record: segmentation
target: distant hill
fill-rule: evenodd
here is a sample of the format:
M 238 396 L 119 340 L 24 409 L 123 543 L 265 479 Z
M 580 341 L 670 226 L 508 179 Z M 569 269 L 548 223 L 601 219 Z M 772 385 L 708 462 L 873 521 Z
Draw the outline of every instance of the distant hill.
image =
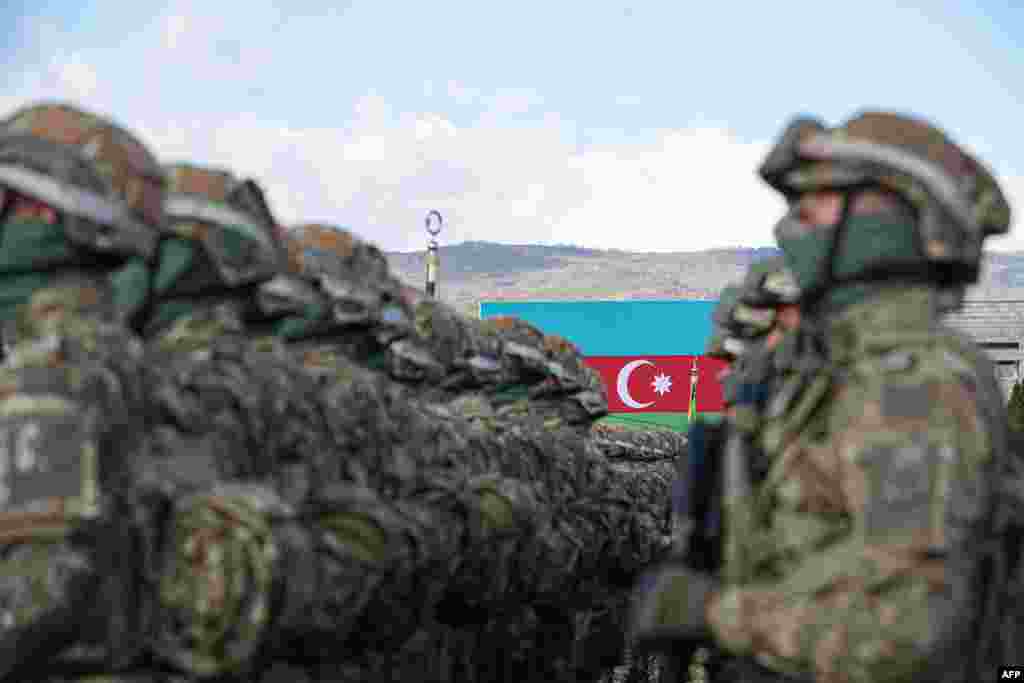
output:
M 441 269 L 440 290 L 442 299 L 469 313 L 475 314 L 479 300 L 542 299 L 715 299 L 723 287 L 740 279 L 750 263 L 778 254 L 775 248 L 738 248 L 666 253 L 636 252 L 591 249 L 568 245 L 511 245 L 480 241 L 468 241 L 440 248 Z M 987 254 L 983 280 L 967 295 L 973 299 L 1024 299 L 1024 253 Z M 389 262 L 400 278 L 414 287 L 424 287 L 426 262 L 424 251 L 387 253 Z

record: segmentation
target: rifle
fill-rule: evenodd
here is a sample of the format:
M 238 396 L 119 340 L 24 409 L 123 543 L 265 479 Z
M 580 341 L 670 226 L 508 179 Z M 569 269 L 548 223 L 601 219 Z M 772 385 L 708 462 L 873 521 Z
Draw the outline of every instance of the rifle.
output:
M 743 581 L 741 573 L 744 566 L 740 540 L 751 523 L 746 505 L 752 490 L 752 479 L 759 479 L 765 467 L 765 460 L 752 437 L 753 422 L 747 418 L 761 413 L 768 394 L 767 365 L 760 363 L 735 374 L 727 390 L 736 409 L 731 417 L 716 425 L 698 420 L 691 429 L 687 460 L 680 471 L 674 503 L 679 527 L 675 552 L 685 566 L 696 571 L 719 574 L 727 584 Z M 725 654 L 712 648 L 701 647 L 687 662 L 671 655 L 662 657 L 664 681 L 708 681 L 710 674 L 731 659 Z
M 679 462 L 678 478 L 675 483 L 673 507 L 675 511 L 676 541 L 675 553 L 686 566 L 696 571 L 714 573 L 720 569 L 722 560 L 721 529 L 722 453 L 727 438 L 728 426 L 725 422 L 714 424 L 698 419 L 690 428 L 687 457 Z
M 728 422 L 711 423 L 701 418 L 692 422 L 688 435 L 687 456 L 678 462 L 677 478 L 673 486 L 674 542 L 673 554 L 685 566 L 695 571 L 712 574 L 720 571 L 722 563 L 722 453 L 728 438 Z M 699 648 L 691 658 L 665 653 L 658 656 L 658 680 L 667 683 L 678 683 L 684 681 L 708 681 L 706 663 L 712 654 L 705 648 Z

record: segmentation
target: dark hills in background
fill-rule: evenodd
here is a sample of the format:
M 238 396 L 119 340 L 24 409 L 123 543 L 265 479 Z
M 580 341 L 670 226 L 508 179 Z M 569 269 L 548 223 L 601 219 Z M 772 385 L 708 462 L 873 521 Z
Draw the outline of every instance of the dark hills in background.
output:
M 512 245 L 478 241 L 469 241 L 440 248 L 440 290 L 442 299 L 475 316 L 479 300 L 550 299 L 716 299 L 722 287 L 741 279 L 749 263 L 777 254 L 776 248 L 730 248 L 691 252 L 649 253 L 591 249 L 567 245 Z M 968 299 L 1024 299 L 1024 252 L 987 254 L 981 283 L 969 292 Z M 425 251 L 413 252 L 392 252 L 387 254 L 391 266 L 401 279 L 413 286 L 423 289 L 426 269 Z

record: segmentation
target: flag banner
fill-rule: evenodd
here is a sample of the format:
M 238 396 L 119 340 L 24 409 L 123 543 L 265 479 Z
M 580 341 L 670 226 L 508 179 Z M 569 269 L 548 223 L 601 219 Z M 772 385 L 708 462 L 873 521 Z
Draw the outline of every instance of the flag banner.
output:
M 614 413 L 689 413 L 691 389 L 690 375 L 695 357 L 679 355 L 667 356 L 644 355 L 640 356 L 591 356 L 584 359 L 586 364 L 600 374 L 606 389 L 609 412 Z M 718 377 L 726 364 L 721 360 L 696 355 L 698 374 L 696 393 L 696 413 L 721 412 L 724 408 L 722 387 Z
M 530 323 L 547 334 L 558 334 L 576 345 L 584 356 L 637 356 L 641 354 L 668 356 L 683 354 L 696 355 L 704 354 L 712 328 L 712 313 L 717 302 L 701 300 L 624 300 L 620 301 L 484 301 L 479 303 L 479 316 L 483 319 L 501 315 L 519 318 Z
M 702 356 L 711 333 L 712 313 L 717 302 L 703 300 L 482 301 L 478 306 L 481 319 L 497 316 L 513 316 L 529 322 L 545 333 L 561 335 L 578 347 L 587 364 L 600 374 L 605 385 L 610 414 L 661 413 L 670 423 L 674 414 L 685 422 L 687 416 L 721 412 L 724 408 L 719 375 L 726 365 L 722 361 Z M 695 357 L 699 373 L 695 411 L 690 410 L 690 371 Z

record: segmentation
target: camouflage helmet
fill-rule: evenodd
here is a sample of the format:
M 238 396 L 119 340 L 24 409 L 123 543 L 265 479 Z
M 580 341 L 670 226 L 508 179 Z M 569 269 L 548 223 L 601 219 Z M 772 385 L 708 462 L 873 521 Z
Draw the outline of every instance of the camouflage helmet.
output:
M 715 326 L 704 353 L 709 357 L 725 360 L 730 362 L 743 355 L 748 351 L 748 344 L 745 340 L 733 335 L 727 330 L 719 326 Z
M 731 336 L 746 339 L 754 339 L 768 333 L 774 325 L 775 319 L 775 312 L 773 308 L 753 306 L 743 301 L 744 287 L 732 286 L 724 289 L 718 305 L 713 316 L 713 322 L 719 326 Z
M 732 360 L 746 352 L 747 346 L 740 333 L 739 326 L 734 318 L 734 314 L 742 289 L 736 286 L 727 286 L 721 292 L 718 303 L 712 315 L 712 334 L 706 349 L 706 355 L 711 357 Z
M 64 232 L 69 239 L 91 249 L 124 257 L 136 256 L 153 257 L 163 222 L 162 205 L 165 182 L 159 163 L 146 147 L 132 134 L 101 117 L 66 104 L 41 103 L 24 107 L 0 122 L 0 206 L 4 205 L 4 195 L 9 192 L 20 194 L 50 206 L 58 212 Z
M 287 240 L 289 269 L 309 279 L 319 281 L 326 278 L 337 281 L 348 281 L 356 279 L 369 283 L 377 282 L 388 277 L 388 264 L 385 256 L 376 246 L 360 239 L 345 229 L 328 225 L 311 223 L 298 226 L 289 231 Z
M 973 282 L 977 280 L 983 239 L 1009 232 L 1011 208 L 993 175 L 936 127 L 915 118 L 887 112 L 863 112 L 837 128 L 829 129 L 817 119 L 801 117 L 790 123 L 758 171 L 764 180 L 790 200 L 807 191 L 875 186 L 897 193 L 917 214 L 917 231 L 926 261 L 943 268 L 949 281 Z
M 774 308 L 782 305 L 799 303 L 800 291 L 794 276 L 786 265 L 785 259 L 781 256 L 770 258 L 751 264 L 745 277 L 740 296 L 741 303 L 758 308 Z
M 163 206 L 169 229 L 176 236 L 200 243 L 215 270 L 215 282 L 189 283 L 203 288 L 217 286 L 237 287 L 266 281 L 274 277 L 284 266 L 284 247 L 279 238 L 279 229 L 261 188 L 253 180 L 237 178 L 228 171 L 182 163 L 165 166 L 168 183 L 168 193 Z
M 317 285 L 330 302 L 330 317 L 333 324 L 355 325 L 383 323 L 404 328 L 412 323 L 412 307 L 405 297 L 404 287 L 391 275 L 385 255 L 374 245 L 359 238 L 346 229 L 323 224 L 310 223 L 297 226 L 287 233 L 289 271 Z
M 731 319 L 731 312 L 732 308 L 738 300 L 741 292 L 741 287 L 734 285 L 730 285 L 723 288 L 720 293 L 718 301 L 712 313 L 712 321 L 714 325 L 720 326 L 724 327 L 728 325 Z

